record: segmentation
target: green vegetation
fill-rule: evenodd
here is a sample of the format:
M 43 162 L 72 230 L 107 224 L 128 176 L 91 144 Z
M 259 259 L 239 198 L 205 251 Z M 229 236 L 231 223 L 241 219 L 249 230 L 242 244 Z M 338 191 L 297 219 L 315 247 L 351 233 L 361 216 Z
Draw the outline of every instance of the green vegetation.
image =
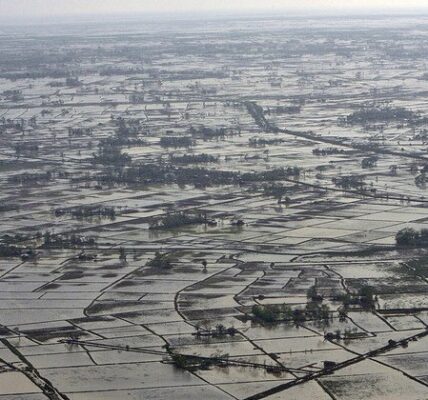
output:
M 112 166 L 121 165 L 128 165 L 131 161 L 131 157 L 127 154 L 121 152 L 120 148 L 107 143 L 102 143 L 99 148 L 98 153 L 93 153 L 93 164 L 114 165 Z
M 227 336 L 231 336 L 232 337 L 239 332 L 233 327 L 228 328 L 222 324 L 217 324 L 214 329 L 203 329 L 199 326 L 196 326 L 197 331 L 194 335 L 197 337 L 201 337 L 206 336 L 216 338 L 223 338 Z
M 351 176 L 344 176 L 336 177 L 332 178 L 332 181 L 336 187 L 339 187 L 346 190 L 350 189 L 354 189 L 363 190 L 366 184 L 361 176 L 353 175 L 349 175 Z
M 379 106 L 376 105 L 372 106 L 368 106 L 364 107 L 357 111 L 347 116 L 345 120 L 340 121 L 351 125 L 358 124 L 364 125 L 370 123 L 382 122 L 405 121 L 410 121 L 418 119 L 419 115 L 410 110 L 408 110 L 403 107 Z
M 283 321 L 292 321 L 297 324 L 310 320 L 319 320 L 328 321 L 331 316 L 330 308 L 326 305 L 323 305 L 318 302 L 309 302 L 304 309 L 293 309 L 287 305 L 254 305 L 252 308 L 252 313 L 256 319 L 260 320 L 267 323 L 273 323 Z
M 163 163 L 160 164 L 152 163 L 119 168 L 112 165 L 106 168 L 96 177 L 98 185 L 106 184 L 111 185 L 115 184 L 119 185 L 156 184 L 165 184 L 176 183 L 180 185 L 192 184 L 196 187 L 206 187 L 218 185 L 237 185 L 258 182 L 269 182 L 278 181 L 292 177 L 296 178 L 301 174 L 301 169 L 297 167 L 285 167 L 274 169 L 268 171 L 243 173 L 196 167 L 187 168 L 170 165 Z
M 288 106 L 282 106 L 268 107 L 266 111 L 265 110 L 265 114 L 269 115 L 272 114 L 299 114 L 301 111 L 301 106 L 299 105 L 292 105 Z
M 424 171 L 415 177 L 415 184 L 420 188 L 425 189 L 428 181 L 428 178 L 425 171 Z
M 45 171 L 47 172 L 31 173 L 26 172 L 14 175 L 11 176 L 7 179 L 9 183 L 12 183 L 26 186 L 31 185 L 36 185 L 45 184 L 51 181 L 55 178 L 67 177 L 69 173 L 63 173 L 59 171 L 58 172 L 50 171 Z
M 96 246 L 96 241 L 94 238 L 82 236 L 74 234 L 64 234 L 56 235 L 52 234 L 47 230 L 42 237 L 43 241 L 42 248 L 69 248 L 92 247 Z
M 284 139 L 277 138 L 273 139 L 257 138 L 258 137 L 254 138 L 250 138 L 248 142 L 249 146 L 252 147 L 264 147 L 267 145 L 277 145 L 286 142 Z
M 92 136 L 93 134 L 93 130 L 92 128 L 74 127 L 69 127 L 68 129 L 68 133 L 69 137 L 83 137 Z
M 14 146 L 15 152 L 16 157 L 18 158 L 21 156 L 33 156 L 37 155 L 39 150 L 39 146 L 38 144 L 33 142 L 29 143 L 23 142 L 19 142 Z
M 321 156 L 333 155 L 340 154 L 346 154 L 345 150 L 343 149 L 338 148 L 334 147 L 331 147 L 322 149 L 319 148 L 313 149 L 312 152 L 314 155 Z
M 266 196 L 271 196 L 277 199 L 280 204 L 284 196 L 286 197 L 284 198 L 285 203 L 290 203 L 291 199 L 285 195 L 288 193 L 289 193 L 290 189 L 289 187 L 286 187 L 281 184 L 271 184 L 269 185 L 264 185 L 263 188 L 263 195 Z
M 412 228 L 405 228 L 396 233 L 395 237 L 396 245 L 402 247 L 428 247 L 428 229 L 422 229 L 418 231 Z
M 97 205 L 89 205 L 85 206 L 81 206 L 63 209 L 61 208 L 55 210 L 54 213 L 56 217 L 64 216 L 65 215 L 69 215 L 74 218 L 79 220 L 86 219 L 90 219 L 94 217 L 103 218 L 101 217 L 108 218 L 114 220 L 116 216 L 116 212 L 114 207 L 108 207 Z
M 374 295 L 374 290 L 375 289 L 370 286 L 365 286 L 361 287 L 358 294 L 359 296 L 359 302 L 363 308 L 368 309 L 373 309 L 376 301 L 376 299 Z
M 160 142 L 161 147 L 167 148 L 171 147 L 175 148 L 184 147 L 190 147 L 194 145 L 195 141 L 190 137 L 186 136 L 182 137 L 178 136 L 163 136 L 165 137 L 161 137 Z
M 318 293 L 315 285 L 313 286 L 311 286 L 307 291 L 307 297 L 310 301 L 314 302 L 318 302 L 323 300 L 323 297 Z
M 176 228 L 187 225 L 198 224 L 203 224 L 208 223 L 206 215 L 200 214 L 192 214 L 184 212 L 177 212 L 173 213 L 169 213 L 165 216 L 155 221 L 150 225 L 149 229 L 154 230 L 167 229 L 171 229 Z
M 375 291 L 373 287 L 369 286 L 362 286 L 359 290 L 357 294 L 352 295 L 348 293 L 341 294 L 333 298 L 334 301 L 342 302 L 343 307 L 339 308 L 339 318 L 343 319 L 346 318 L 347 312 L 352 305 L 357 307 L 361 307 L 365 309 L 370 309 L 374 308 L 377 299 L 375 295 Z
M 0 257 L 20 257 L 23 253 L 24 249 L 21 248 L 14 245 L 6 244 L 1 243 L 3 244 L 0 244 Z
M 178 156 L 170 155 L 169 160 L 171 163 L 176 164 L 196 164 L 213 163 L 217 163 L 219 158 L 212 155 L 204 154 L 205 153 L 201 154 L 187 154 L 180 156 Z
M 93 247 L 97 244 L 95 238 L 81 236 L 74 234 L 53 234 L 47 231 L 42 234 L 40 231 L 31 236 L 19 234 L 13 235 L 4 235 L 1 237 L 0 250 L 0 257 L 20 257 L 24 260 L 36 258 L 36 252 L 35 247 L 39 248 L 79 248 L 88 246 Z
M 379 158 L 375 156 L 371 156 L 362 159 L 361 164 L 362 168 L 365 169 L 372 168 L 376 166 L 378 159 Z
M 428 256 L 424 256 L 419 258 L 410 260 L 407 264 L 415 275 L 418 276 L 425 277 L 423 278 L 428 278 Z
M 172 360 L 177 367 L 181 369 L 189 369 L 189 367 L 193 365 L 195 360 L 188 357 L 184 355 L 177 353 L 170 354 Z
M 254 102 L 246 101 L 245 105 L 249 114 L 253 117 L 257 125 L 261 128 L 266 132 L 273 132 L 275 133 L 279 131 L 279 129 L 268 122 L 266 118 L 265 117 L 265 113 L 263 109 L 264 108 L 260 106 Z
M 227 136 L 233 135 L 235 133 L 231 130 L 228 130 L 224 127 L 216 128 L 209 128 L 204 126 L 200 126 L 196 127 L 192 126 L 189 129 L 189 134 L 194 138 L 201 139 L 205 141 L 208 140 L 219 139 L 223 139 Z M 240 128 L 238 128 L 238 133 L 240 133 Z
M 129 138 L 125 136 L 115 136 L 117 137 L 106 138 L 101 140 L 99 144 L 100 147 L 108 148 L 109 147 L 117 147 L 124 146 L 128 147 L 135 146 L 141 147 L 147 145 L 147 142 L 145 140 L 137 138 Z
M 41 232 L 37 232 L 34 236 L 26 235 L 19 233 L 17 233 L 13 235 L 8 234 L 4 234 L 1 238 L 1 242 L 5 244 L 16 244 L 20 242 L 23 242 L 34 239 L 34 238 L 38 239 L 42 237 L 42 233 Z
M 176 367 L 187 370 L 208 369 L 214 365 L 221 365 L 223 366 L 227 364 L 229 358 L 229 354 L 215 354 L 210 357 L 204 357 L 188 355 L 179 354 L 174 352 L 170 350 L 169 354 L 172 360 Z
M 156 252 L 154 258 L 147 262 L 146 266 L 155 268 L 163 270 L 168 270 L 172 268 L 172 264 L 169 260 L 169 254 L 165 253 L 166 254 L 159 253 L 161 252 Z

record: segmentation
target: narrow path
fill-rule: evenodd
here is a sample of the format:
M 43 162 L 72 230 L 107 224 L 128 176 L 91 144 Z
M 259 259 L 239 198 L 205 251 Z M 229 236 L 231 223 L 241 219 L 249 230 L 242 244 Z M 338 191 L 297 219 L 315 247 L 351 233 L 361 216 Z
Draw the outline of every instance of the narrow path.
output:
M 17 356 L 24 365 L 24 368 L 19 368 L 10 363 L 5 362 L 4 360 L 0 360 L 15 371 L 23 373 L 29 379 L 47 396 L 49 400 L 71 400 L 67 396 L 56 389 L 50 381 L 40 375 L 38 371 L 23 354 L 6 339 L 0 339 L 1 343 L 7 347 L 11 352 Z
M 409 342 L 428 336 L 428 329 L 424 331 L 398 341 L 392 341 L 384 346 L 364 354 L 359 355 L 355 357 L 340 363 L 338 363 L 333 367 L 316 372 L 286 383 L 267 390 L 246 398 L 243 400 L 259 400 L 278 393 L 307 382 L 315 380 L 324 376 L 329 375 L 337 371 L 365 360 L 382 354 L 404 345 L 408 345 Z M 428 386 L 427 382 L 422 384 Z M 416 378 L 412 377 L 415 381 Z

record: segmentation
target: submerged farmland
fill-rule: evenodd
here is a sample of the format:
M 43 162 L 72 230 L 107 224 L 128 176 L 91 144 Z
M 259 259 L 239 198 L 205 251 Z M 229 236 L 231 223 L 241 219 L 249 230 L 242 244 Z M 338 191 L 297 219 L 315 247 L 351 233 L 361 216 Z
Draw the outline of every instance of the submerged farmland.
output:
M 0 388 L 0 400 L 202 399 L 213 400 L 252 399 L 381 400 L 392 399 L 423 400 L 428 398 L 428 200 L 427 196 L 428 148 L 427 62 L 428 18 L 398 17 L 363 19 L 229 19 L 225 21 L 93 23 L 33 28 L 5 27 L 0 32 Z

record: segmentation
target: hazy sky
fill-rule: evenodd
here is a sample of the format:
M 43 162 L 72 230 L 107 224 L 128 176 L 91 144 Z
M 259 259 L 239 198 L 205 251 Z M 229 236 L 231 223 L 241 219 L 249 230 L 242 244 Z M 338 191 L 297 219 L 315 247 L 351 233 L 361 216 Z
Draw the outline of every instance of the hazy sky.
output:
M 326 12 L 330 10 L 345 10 L 354 9 L 363 10 L 378 9 L 387 11 L 395 9 L 428 8 L 428 0 L 0 0 L 0 18 L 21 17 L 29 18 L 61 15 L 90 14 L 103 13 L 101 14 L 130 13 L 184 12 L 191 11 L 197 12 L 212 11 L 259 11 L 286 10 L 301 11 L 322 10 Z

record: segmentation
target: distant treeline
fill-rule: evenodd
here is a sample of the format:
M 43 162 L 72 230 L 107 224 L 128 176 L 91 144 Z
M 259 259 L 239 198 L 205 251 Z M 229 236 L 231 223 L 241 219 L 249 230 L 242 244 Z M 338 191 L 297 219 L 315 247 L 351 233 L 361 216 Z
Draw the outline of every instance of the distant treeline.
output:
M 166 164 L 143 164 L 136 166 L 132 166 L 121 168 L 113 167 L 107 168 L 96 178 L 99 184 L 166 184 L 171 183 L 184 184 L 191 184 L 197 187 L 204 187 L 216 185 L 230 185 L 243 184 L 255 182 L 263 182 L 278 181 L 292 177 L 295 178 L 300 175 L 301 169 L 297 167 L 286 167 L 260 172 L 252 172 L 242 173 L 233 171 L 213 170 L 198 167 L 188 168 L 178 167 Z

